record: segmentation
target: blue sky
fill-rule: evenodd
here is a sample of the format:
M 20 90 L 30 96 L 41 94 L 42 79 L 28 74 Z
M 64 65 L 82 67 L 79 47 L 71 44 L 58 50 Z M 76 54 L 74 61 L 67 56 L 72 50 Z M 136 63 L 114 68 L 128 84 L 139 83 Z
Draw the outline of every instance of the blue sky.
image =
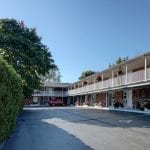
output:
M 0 0 L 0 18 L 14 18 L 18 20 L 23 20 L 28 27 L 36 27 L 38 35 L 42 36 L 43 43 L 48 46 L 52 54 L 54 59 L 60 70 L 62 77 L 62 82 L 73 82 L 77 81 L 82 71 L 89 70 L 99 71 L 104 69 L 108 67 L 109 63 L 113 63 L 119 56 L 123 57 L 128 56 L 131 58 L 135 56 L 150 50 L 150 0 L 12 0 Z

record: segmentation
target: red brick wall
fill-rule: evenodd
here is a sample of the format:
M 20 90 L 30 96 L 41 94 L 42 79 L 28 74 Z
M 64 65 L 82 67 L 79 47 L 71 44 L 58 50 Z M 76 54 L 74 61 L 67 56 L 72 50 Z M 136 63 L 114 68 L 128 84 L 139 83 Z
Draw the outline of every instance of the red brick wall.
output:
M 33 101 L 33 97 L 29 97 L 25 99 L 25 103 L 24 104 L 26 105 L 30 105 Z
M 115 92 L 115 101 L 118 102 L 123 103 L 123 91 L 119 91 Z
M 137 106 L 135 107 L 138 108 L 140 107 L 140 102 L 141 104 L 142 99 L 150 99 L 150 88 L 143 88 L 141 89 L 133 89 L 133 107 Z
M 96 95 L 96 103 L 101 106 L 104 107 L 106 107 L 106 93 L 99 93 L 97 94 Z

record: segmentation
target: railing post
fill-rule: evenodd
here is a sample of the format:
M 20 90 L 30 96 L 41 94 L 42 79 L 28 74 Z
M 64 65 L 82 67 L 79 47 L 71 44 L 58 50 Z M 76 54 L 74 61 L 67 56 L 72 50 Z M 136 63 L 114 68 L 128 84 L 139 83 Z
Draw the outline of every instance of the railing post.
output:
M 82 83 L 82 92 L 84 92 L 83 84 L 83 80 Z
M 74 94 L 76 94 L 76 86 L 74 84 Z
M 77 92 L 80 93 L 79 85 L 79 81 L 78 84 Z
M 126 64 L 126 71 L 125 82 L 126 86 L 128 83 L 128 66 Z
M 103 88 L 103 72 L 102 74 L 102 90 Z
M 94 90 L 96 90 L 96 84 L 95 86 L 96 81 L 95 76 L 94 74 Z
M 72 90 L 71 94 L 73 94 L 73 85 L 71 85 L 71 92 Z
M 113 81 L 113 70 L 112 72 L 112 88 L 114 84 Z
M 147 79 L 147 59 L 145 55 L 145 82 Z
M 68 90 L 69 92 L 69 88 L 68 86 Z

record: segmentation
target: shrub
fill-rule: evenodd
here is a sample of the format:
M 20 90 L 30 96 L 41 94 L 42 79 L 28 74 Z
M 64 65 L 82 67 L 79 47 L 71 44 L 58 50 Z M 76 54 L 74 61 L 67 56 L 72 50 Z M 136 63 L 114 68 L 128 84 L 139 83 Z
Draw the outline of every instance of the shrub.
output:
M 21 81 L 21 78 L 10 65 L 7 64 L 4 59 L 0 56 L 0 143 L 2 143 L 5 139 L 9 137 L 14 130 L 16 125 L 16 120 L 19 113 L 22 110 L 23 106 L 23 93 Z

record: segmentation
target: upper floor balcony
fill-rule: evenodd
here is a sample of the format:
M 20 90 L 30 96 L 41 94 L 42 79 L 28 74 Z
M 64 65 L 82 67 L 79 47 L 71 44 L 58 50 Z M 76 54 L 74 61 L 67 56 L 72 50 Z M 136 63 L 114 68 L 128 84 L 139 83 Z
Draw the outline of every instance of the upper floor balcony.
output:
M 104 71 L 91 76 L 81 81 L 79 81 L 73 84 L 69 87 L 68 92 L 70 96 L 83 94 L 96 92 L 103 91 L 107 91 L 107 90 L 120 88 L 122 87 L 135 86 L 138 84 L 150 84 L 150 56 L 148 55 L 149 56 L 144 57 L 146 56 L 139 57 L 132 60 L 130 60 L 122 64 L 109 69 L 105 70 Z
M 44 96 L 55 97 L 64 97 L 68 96 L 68 92 L 66 91 L 36 91 L 38 92 L 34 92 L 33 96 L 38 96 L 36 97 L 40 96 Z

